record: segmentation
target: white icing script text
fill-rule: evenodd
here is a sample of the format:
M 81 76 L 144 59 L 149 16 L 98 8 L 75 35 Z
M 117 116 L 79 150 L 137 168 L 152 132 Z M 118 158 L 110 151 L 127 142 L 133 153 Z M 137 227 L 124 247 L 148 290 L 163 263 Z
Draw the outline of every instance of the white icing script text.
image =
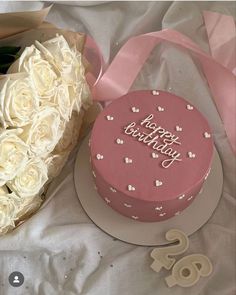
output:
M 179 137 L 166 130 L 152 121 L 154 116 L 155 115 L 151 114 L 141 121 L 140 125 L 152 131 L 149 133 L 139 131 L 140 129 L 135 122 L 130 123 L 129 125 L 124 128 L 125 134 L 130 135 L 135 138 L 140 142 L 142 142 L 151 147 L 155 150 L 164 155 L 171 157 L 162 161 L 162 167 L 166 168 L 170 167 L 170 165 L 176 161 L 183 161 L 180 157 L 180 153 L 169 146 L 171 146 L 174 144 L 180 145 Z M 159 141 L 161 138 L 162 142 Z

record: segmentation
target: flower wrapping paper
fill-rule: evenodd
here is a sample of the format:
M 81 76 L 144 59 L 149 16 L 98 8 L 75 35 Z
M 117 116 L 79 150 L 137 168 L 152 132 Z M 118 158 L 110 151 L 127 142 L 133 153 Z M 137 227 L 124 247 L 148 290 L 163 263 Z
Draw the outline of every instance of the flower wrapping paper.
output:
M 94 116 L 91 112 L 92 101 L 88 85 L 85 78 L 86 64 L 82 54 L 84 42 L 84 35 L 55 28 L 50 24 L 44 24 L 40 27 L 41 22 L 47 14 L 48 8 L 39 14 L 33 13 L 21 13 L 28 22 L 31 17 L 34 21 L 34 25 L 39 27 L 33 29 L 29 27 L 20 28 L 25 32 L 19 32 L 19 25 L 15 23 L 16 35 L 11 27 L 9 38 L 7 32 L 0 32 L 0 36 L 6 37 L 0 40 L 0 47 L 7 46 L 17 46 L 21 48 L 19 57 L 9 68 L 7 74 L 0 76 L 0 235 L 6 234 L 26 220 L 39 209 L 46 197 L 47 188 L 54 178 L 58 176 L 66 162 L 71 152 L 77 145 L 81 132 L 81 125 L 87 126 Z M 4 21 L 9 22 L 15 14 L 10 14 Z M 3 25 L 0 31 L 5 31 Z

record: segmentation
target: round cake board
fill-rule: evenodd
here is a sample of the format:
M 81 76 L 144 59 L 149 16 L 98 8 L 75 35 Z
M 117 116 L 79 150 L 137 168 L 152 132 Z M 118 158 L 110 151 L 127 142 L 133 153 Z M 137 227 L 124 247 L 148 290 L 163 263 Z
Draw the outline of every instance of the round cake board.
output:
M 141 222 L 124 216 L 115 211 L 100 197 L 96 191 L 89 160 L 90 156 L 89 148 L 88 144 L 89 136 L 87 136 L 82 143 L 79 150 L 75 164 L 74 177 L 75 186 L 78 197 L 83 208 L 91 220 L 102 230 L 108 234 L 122 241 L 136 245 L 149 246 L 153 246 L 164 245 L 169 243 L 165 238 L 165 233 L 169 230 L 173 228 L 181 230 L 189 236 L 202 227 L 209 219 L 216 208 L 222 194 L 223 176 L 221 162 L 218 154 L 215 148 L 211 171 L 203 187 L 202 193 L 197 196 L 190 206 L 184 210 L 181 214 L 161 222 Z

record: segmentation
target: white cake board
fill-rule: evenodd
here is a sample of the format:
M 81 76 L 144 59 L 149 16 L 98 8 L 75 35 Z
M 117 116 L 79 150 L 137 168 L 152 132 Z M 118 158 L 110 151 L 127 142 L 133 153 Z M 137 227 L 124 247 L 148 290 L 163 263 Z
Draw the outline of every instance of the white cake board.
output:
M 90 154 L 88 144 L 89 136 L 87 136 L 82 143 L 77 156 L 74 172 L 74 179 L 76 191 L 82 206 L 89 217 L 98 227 L 108 234 L 122 241 L 133 244 L 145 246 L 154 246 L 168 244 L 165 238 L 165 234 L 168 230 L 173 228 L 182 230 L 189 236 L 198 230 L 206 223 L 213 213 L 220 199 L 222 193 L 223 177 L 221 162 L 217 152 L 215 149 L 211 172 L 204 185 L 202 193 L 196 197 L 192 204 L 179 215 L 161 222 L 142 222 L 130 219 L 118 213 L 108 206 L 98 194 L 95 188 L 89 161 Z

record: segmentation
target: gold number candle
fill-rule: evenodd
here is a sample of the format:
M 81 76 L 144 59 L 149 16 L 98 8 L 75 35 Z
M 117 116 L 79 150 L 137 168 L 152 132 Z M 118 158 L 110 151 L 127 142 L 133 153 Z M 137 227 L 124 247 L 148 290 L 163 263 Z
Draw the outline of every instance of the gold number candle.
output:
M 198 254 L 194 254 L 192 255 L 186 256 L 178 261 L 174 266 L 172 270 L 172 274 L 169 276 L 165 278 L 166 282 L 169 287 L 174 287 L 172 286 L 178 285 L 182 287 L 190 287 L 197 283 L 201 276 L 206 277 L 210 275 L 212 271 L 212 265 L 209 259 L 204 255 Z
M 151 253 L 151 257 L 155 260 L 154 261 L 151 266 L 151 267 L 154 271 L 159 272 L 161 269 L 163 267 L 169 270 L 174 264 L 176 260 L 175 258 L 169 256 L 173 256 L 178 255 L 183 253 L 188 249 L 189 243 L 188 236 L 187 238 L 186 234 L 179 230 L 175 229 L 170 229 L 166 234 L 166 240 L 174 242 L 178 242 L 178 244 L 159 248 L 154 249 Z

